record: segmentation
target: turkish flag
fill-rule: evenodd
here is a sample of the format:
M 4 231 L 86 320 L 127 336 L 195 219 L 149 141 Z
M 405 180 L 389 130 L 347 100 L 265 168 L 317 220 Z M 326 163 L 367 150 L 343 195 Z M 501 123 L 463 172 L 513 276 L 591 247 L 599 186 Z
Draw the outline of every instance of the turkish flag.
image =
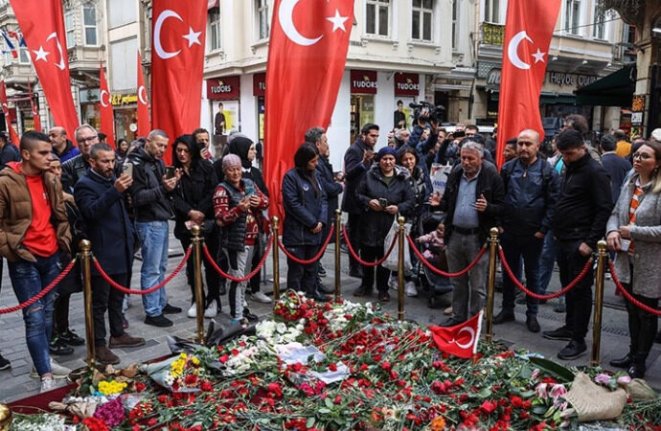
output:
M 471 359 L 477 351 L 478 343 L 481 331 L 481 326 L 483 311 L 480 312 L 463 323 L 449 327 L 441 327 L 433 325 L 429 325 L 433 340 L 438 349 L 446 353 L 462 358 Z
M 153 0 L 152 61 L 152 128 L 165 130 L 172 143 L 178 135 L 190 133 L 200 126 L 200 118 L 205 37 L 207 13 L 207 0 L 189 0 L 185 2 L 178 0 Z M 166 151 L 164 158 L 167 165 L 171 162 L 171 151 Z
M 42 129 L 40 119 L 40 115 L 39 111 L 38 104 L 35 102 L 33 93 L 30 90 L 29 94 L 31 106 L 31 112 L 33 120 L 33 129 L 36 131 L 41 132 Z
M 14 145 L 18 146 L 20 141 L 17 133 L 13 126 L 14 119 L 14 114 L 9 110 L 8 106 L 8 102 L 6 92 L 6 85 L 4 80 L 0 82 L 0 103 L 2 107 L 2 111 L 4 115 L 6 123 L 7 130 L 9 134 L 11 140 Z
M 497 163 L 499 167 L 503 164 L 503 153 L 506 140 L 517 136 L 524 129 L 534 129 L 540 133 L 540 143 L 544 136 L 539 107 L 539 99 L 549 57 L 548 54 L 551 40 L 561 4 L 561 0 L 509 0 L 505 28 L 499 101 L 497 144 Z
M 147 136 L 150 130 L 149 107 L 146 88 L 144 82 L 144 77 L 140 52 L 138 50 L 137 57 L 137 95 L 138 99 L 137 116 L 137 136 L 141 136 L 143 137 Z
M 113 108 L 111 102 L 110 94 L 107 81 L 105 75 L 104 69 L 102 66 L 99 73 L 100 87 L 99 99 L 101 122 L 101 131 L 107 135 L 107 140 L 110 144 L 111 147 L 115 148 L 114 117 Z
M 304 141 L 304 134 L 310 127 L 319 126 L 327 128 L 335 105 L 345 66 L 353 17 L 354 0 L 304 1 L 276 0 L 274 5 L 266 74 L 265 115 L 265 142 L 264 146 L 265 176 L 273 203 L 270 207 L 273 214 L 282 216 L 281 185 L 282 179 L 287 170 L 293 167 L 293 154 Z
M 25 40 L 35 69 L 56 124 L 65 128 L 69 136 L 73 136 L 75 129 L 80 125 L 71 90 L 70 77 L 61 0 L 9 0 L 12 6 Z

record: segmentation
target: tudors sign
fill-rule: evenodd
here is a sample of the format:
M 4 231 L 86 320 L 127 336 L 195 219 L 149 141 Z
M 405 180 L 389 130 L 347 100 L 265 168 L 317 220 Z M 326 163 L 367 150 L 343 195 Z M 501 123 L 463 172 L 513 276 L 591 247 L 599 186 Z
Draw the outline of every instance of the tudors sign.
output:
M 351 84 L 351 94 L 376 94 L 378 86 L 377 83 L 377 71 L 359 70 L 351 70 L 350 74 Z
M 207 79 L 207 98 L 210 100 L 238 100 L 240 95 L 240 76 L 231 76 L 217 79 Z
M 266 88 L 266 74 L 263 72 L 259 73 L 253 74 L 253 95 L 259 97 L 264 97 Z
M 413 73 L 405 73 L 399 72 L 394 74 L 394 82 L 395 88 L 394 90 L 395 96 L 419 96 L 419 91 L 420 87 L 419 82 L 419 74 Z

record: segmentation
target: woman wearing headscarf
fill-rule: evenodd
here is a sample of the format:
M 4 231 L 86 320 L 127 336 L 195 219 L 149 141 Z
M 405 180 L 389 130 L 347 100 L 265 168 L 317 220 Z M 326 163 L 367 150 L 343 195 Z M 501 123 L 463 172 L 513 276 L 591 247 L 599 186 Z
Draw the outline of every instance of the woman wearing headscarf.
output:
M 294 156 L 295 167 L 285 174 L 282 185 L 282 198 L 285 214 L 283 229 L 283 242 L 289 252 L 299 259 L 306 260 L 310 259 L 316 255 L 323 241 L 322 234 L 323 229 L 328 220 L 328 213 L 327 198 L 317 168 L 319 158 L 316 147 L 312 144 L 306 143 L 299 147 Z M 328 297 L 320 293 L 317 288 L 316 277 L 318 269 L 317 262 L 306 265 L 299 264 L 288 257 L 287 288 L 305 293 L 309 297 L 319 301 L 327 301 Z
M 610 249 L 617 252 L 615 263 L 616 271 L 626 290 L 642 303 L 656 310 L 661 296 L 661 271 L 659 264 L 661 257 L 661 143 L 650 141 L 637 148 L 633 155 L 633 165 L 634 173 L 625 180 L 615 207 L 607 224 L 607 239 Z M 646 370 L 646 360 L 654 342 L 658 326 L 658 316 L 647 312 L 627 301 L 628 323 L 630 335 L 629 351 L 624 357 L 610 361 L 612 366 L 628 369 L 628 373 L 635 378 L 643 378 Z
M 415 196 L 414 191 L 409 182 L 410 175 L 408 170 L 396 165 L 396 149 L 389 147 L 384 147 L 379 150 L 376 157 L 376 162 L 367 173 L 359 185 L 357 191 L 358 200 L 365 210 L 365 216 L 363 220 L 364 231 L 361 249 L 362 259 L 371 262 L 384 257 L 384 241 L 398 213 L 406 217 L 412 215 L 415 205 Z M 388 284 L 389 270 L 379 265 L 376 269 L 376 281 L 379 301 L 385 302 L 389 301 Z M 371 295 L 374 282 L 374 267 L 365 267 L 361 285 L 353 294 L 358 297 Z
M 173 195 L 173 201 L 175 213 L 175 225 L 174 234 L 180 241 L 183 248 L 187 249 L 191 243 L 192 237 L 190 229 L 194 224 L 204 228 L 205 243 L 213 255 L 217 254 L 218 245 L 217 232 L 213 211 L 212 198 L 216 186 L 218 182 L 211 163 L 201 157 L 200 150 L 195 141 L 193 135 L 181 135 L 174 141 L 172 158 L 174 166 L 182 171 L 182 176 Z M 205 317 L 211 318 L 216 316 L 220 307 L 219 278 L 216 272 L 205 261 L 205 276 L 208 291 L 205 300 Z M 194 279 L 194 259 L 188 259 L 186 273 L 192 295 L 191 306 L 188 311 L 188 317 L 195 318 L 197 312 L 195 300 Z

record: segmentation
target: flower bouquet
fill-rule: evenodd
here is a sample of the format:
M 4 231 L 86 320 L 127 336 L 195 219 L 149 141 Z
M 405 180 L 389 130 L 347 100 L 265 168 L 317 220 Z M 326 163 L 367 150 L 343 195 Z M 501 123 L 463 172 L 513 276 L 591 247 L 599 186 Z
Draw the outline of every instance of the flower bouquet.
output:
M 157 383 L 173 392 L 189 393 L 194 392 L 199 392 L 203 384 L 209 384 L 209 377 L 198 356 L 183 352 L 178 355 L 159 362 L 144 365 L 141 370 L 147 374 Z

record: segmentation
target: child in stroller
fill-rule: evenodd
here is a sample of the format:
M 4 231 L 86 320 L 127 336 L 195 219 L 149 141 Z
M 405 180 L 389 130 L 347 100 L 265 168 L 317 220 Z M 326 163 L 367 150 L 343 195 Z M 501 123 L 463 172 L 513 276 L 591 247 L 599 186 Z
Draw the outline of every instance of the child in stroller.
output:
M 444 214 L 432 213 L 422 222 L 423 235 L 419 236 L 416 240 L 425 259 L 436 268 L 448 272 L 446 255 L 445 254 L 446 246 L 444 242 Z M 418 272 L 418 276 L 421 284 L 428 293 L 428 305 L 431 309 L 440 307 L 439 297 L 453 290 L 449 278 L 438 275 L 432 271 L 422 262 L 418 262 L 419 267 Z

